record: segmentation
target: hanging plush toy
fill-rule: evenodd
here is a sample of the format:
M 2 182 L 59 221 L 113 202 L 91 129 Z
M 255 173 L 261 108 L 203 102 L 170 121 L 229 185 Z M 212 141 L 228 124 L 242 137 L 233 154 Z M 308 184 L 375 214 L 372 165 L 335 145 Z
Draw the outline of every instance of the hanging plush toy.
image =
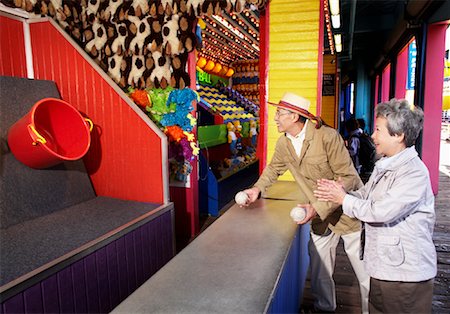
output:
M 175 112 L 176 104 L 170 104 L 170 106 L 167 105 L 167 99 L 169 95 L 173 88 L 169 87 L 165 89 L 153 89 L 148 92 L 152 103 L 152 107 L 147 107 L 146 109 L 149 113 L 150 118 L 155 122 L 159 124 L 164 115 L 170 112 Z
M 237 146 L 237 138 L 235 132 L 235 127 L 232 122 L 228 122 L 227 125 L 228 134 L 227 139 L 228 137 L 228 142 L 230 145 L 230 150 L 232 155 L 236 155 L 237 153 L 236 144 Z
M 235 133 L 237 142 L 236 143 L 236 149 L 238 152 L 242 150 L 242 133 L 241 135 L 242 129 L 242 125 L 241 125 L 239 120 L 235 120 L 234 122 L 233 120 L 233 124 L 235 128 Z
M 257 129 L 257 124 L 255 120 L 250 120 L 250 129 L 251 143 L 252 147 L 256 148 L 257 144 L 257 138 L 258 134 Z
M 150 98 L 148 94 L 145 90 L 141 90 L 137 89 L 136 90 L 130 89 L 130 96 L 136 104 L 144 109 L 147 107 L 151 107 L 151 105 Z

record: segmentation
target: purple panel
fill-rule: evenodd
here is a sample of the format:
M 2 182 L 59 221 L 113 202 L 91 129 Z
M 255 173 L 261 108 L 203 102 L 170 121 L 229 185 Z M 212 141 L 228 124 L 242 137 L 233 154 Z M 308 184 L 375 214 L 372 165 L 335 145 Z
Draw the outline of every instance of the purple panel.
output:
M 24 313 L 24 307 L 23 294 L 21 293 L 9 299 L 3 303 L 3 309 L 5 314 L 14 313 Z
M 42 293 L 40 283 L 37 284 L 27 289 L 23 292 L 25 309 L 25 313 L 43 313 Z
M 116 241 L 114 241 L 107 245 L 106 252 L 108 272 L 109 292 L 111 304 L 112 308 L 113 308 L 119 304 L 121 300 L 119 296 L 119 276 L 117 256 Z
M 173 256 L 173 237 L 172 228 L 171 217 L 170 212 L 167 212 L 167 213 L 161 216 L 163 232 L 162 237 L 163 235 L 163 247 L 164 253 L 163 264 L 166 264 Z
M 147 280 L 150 276 L 151 272 L 150 263 L 151 263 L 150 256 L 151 245 L 149 235 L 149 225 L 151 224 L 146 224 L 142 226 L 142 250 L 143 266 L 143 270 L 144 276 Z
M 124 237 L 122 237 L 117 240 L 116 244 L 117 250 L 118 265 L 119 283 L 119 290 L 120 300 L 124 300 L 131 292 L 128 288 L 128 281 L 127 264 L 126 257 L 125 242 Z
M 87 304 L 89 313 L 99 313 L 99 301 L 98 282 L 96 262 L 95 254 L 94 253 L 85 257 L 86 285 Z
M 110 312 L 112 308 L 110 304 L 109 291 L 108 269 L 106 251 L 106 247 L 104 247 L 95 252 L 98 283 L 99 305 L 99 312 L 104 313 Z
M 157 232 L 156 223 L 157 219 L 155 219 L 149 226 L 150 243 L 149 247 L 151 248 L 150 252 L 151 260 L 151 275 L 153 275 L 157 270 L 157 237 Z
M 156 270 L 160 269 L 163 265 L 163 243 L 161 235 L 162 235 L 161 216 L 155 220 L 155 223 L 154 227 L 156 231 Z
M 60 311 L 60 307 L 58 297 L 58 288 L 57 275 L 55 274 L 41 282 L 42 293 L 43 305 L 44 313 L 56 313 Z
M 73 286 L 75 306 L 75 312 L 80 313 L 86 313 L 88 308 L 87 307 L 86 285 L 84 260 L 80 260 L 71 265 L 72 270 Z
M 133 231 L 133 232 L 135 247 L 136 269 L 137 283 L 137 287 L 144 283 L 146 279 L 144 276 L 143 264 L 143 260 L 142 239 L 142 232 L 143 228 L 142 226 Z
M 61 313 L 75 313 L 74 300 L 74 295 L 72 275 L 72 271 L 70 267 L 64 269 L 57 273 L 57 280 L 59 295 L 59 302 L 61 309 Z
M 136 278 L 136 266 L 135 262 L 136 262 L 135 254 L 133 233 L 131 232 L 125 235 L 126 256 L 128 275 L 128 280 L 129 278 L 128 284 L 129 290 L 130 292 L 134 291 L 137 287 Z

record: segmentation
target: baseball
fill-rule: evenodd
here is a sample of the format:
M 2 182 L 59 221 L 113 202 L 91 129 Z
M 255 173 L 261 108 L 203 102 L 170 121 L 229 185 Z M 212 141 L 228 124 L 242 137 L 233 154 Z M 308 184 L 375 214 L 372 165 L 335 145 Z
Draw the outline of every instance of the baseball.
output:
M 297 207 L 297 206 L 293 208 L 290 213 L 291 218 L 296 222 L 302 221 L 306 216 L 306 209 L 301 207 Z
M 235 202 L 239 205 L 244 205 L 246 204 L 248 200 L 248 196 L 245 192 L 241 191 L 235 195 Z

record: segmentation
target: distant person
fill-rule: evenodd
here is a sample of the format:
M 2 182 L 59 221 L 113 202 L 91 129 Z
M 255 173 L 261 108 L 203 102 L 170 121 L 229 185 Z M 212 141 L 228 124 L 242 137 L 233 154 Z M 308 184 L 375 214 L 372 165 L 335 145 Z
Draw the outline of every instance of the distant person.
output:
M 361 173 L 361 165 L 359 157 L 360 145 L 360 137 L 363 131 L 359 127 L 358 121 L 354 118 L 349 118 L 345 123 L 345 127 L 349 135 L 347 141 L 347 148 L 352 159 L 354 165 L 359 174 Z
M 414 144 L 423 126 L 424 115 L 422 110 L 416 106 L 411 107 L 406 100 L 393 99 L 388 102 L 379 104 L 376 108 L 376 126 L 372 137 L 376 145 L 377 153 L 383 156 L 376 164 L 374 171 L 366 185 L 358 190 L 347 193 L 340 182 L 324 179 L 318 181 L 318 187 L 313 194 L 321 201 L 328 201 L 342 205 L 344 214 L 357 218 L 364 222 L 366 239 L 363 256 L 366 269 L 370 276 L 369 313 L 432 313 L 433 281 L 437 271 L 436 251 L 432 239 L 435 220 L 434 199 L 428 170 L 416 152 Z
M 363 312 L 368 313 L 368 300 L 369 278 L 362 266 L 362 262 L 359 257 L 360 248 L 361 222 L 356 219 L 343 215 L 340 206 L 331 202 L 319 202 L 313 194 L 317 180 L 322 178 L 335 179 L 341 177 L 347 190 L 353 190 L 361 187 L 362 183 L 353 165 L 342 138 L 334 129 L 324 125 L 322 120 L 309 112 L 310 102 L 303 97 L 290 93 L 286 93 L 276 105 L 275 122 L 279 132 L 284 134 L 277 141 L 273 157 L 253 187 L 244 191 L 248 196 L 247 205 L 253 202 L 287 170 L 291 172 L 298 186 L 298 194 L 301 204 L 297 204 L 307 210 L 306 218 L 297 224 L 304 224 L 311 221 L 311 229 L 309 247 L 311 274 L 311 288 L 314 299 L 315 310 L 319 312 L 335 311 L 336 305 L 335 283 L 333 278 L 336 256 L 336 248 L 341 237 L 344 243 L 344 248 L 359 282 Z
M 368 179 L 373 170 L 377 158 L 375 146 L 372 139 L 369 134 L 365 133 L 365 124 L 364 119 L 357 119 L 352 118 L 347 120 L 345 125 L 347 130 L 350 134 L 348 140 L 347 140 L 349 152 L 353 160 L 363 182 L 365 183 Z M 361 125 L 359 121 L 363 121 Z M 355 157 L 355 152 L 357 152 Z
M 366 127 L 365 120 L 362 118 L 358 118 L 357 120 L 359 127 L 362 131 L 362 133 L 366 133 L 367 134 L 365 127 Z

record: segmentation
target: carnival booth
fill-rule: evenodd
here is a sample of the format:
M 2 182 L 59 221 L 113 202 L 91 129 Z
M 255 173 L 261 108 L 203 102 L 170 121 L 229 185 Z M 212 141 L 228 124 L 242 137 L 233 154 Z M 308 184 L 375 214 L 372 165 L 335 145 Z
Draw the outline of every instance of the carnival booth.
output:
M 251 38 L 257 39 L 258 34 L 251 31 L 257 29 L 258 13 L 250 10 L 245 10 L 239 17 L 232 13 L 219 16 L 206 17 L 198 22 L 199 30 L 202 34 L 202 47 L 199 51 L 197 60 L 197 91 L 199 96 L 198 109 L 198 136 L 200 152 L 199 192 L 199 205 L 200 213 L 218 216 L 220 209 L 232 200 L 237 192 L 251 186 L 257 179 L 259 175 L 259 162 L 256 156 L 259 119 L 259 86 L 258 59 L 244 59 L 258 56 L 258 48 Z M 243 47 L 252 47 L 247 54 L 237 54 L 223 46 L 218 49 L 218 40 L 222 36 L 233 40 L 233 44 L 239 44 Z
M 14 81 L 2 80 L 2 160 L 1 191 L 2 195 L 1 292 L 2 313 L 31 312 L 108 312 L 170 259 L 181 239 L 187 242 L 198 234 L 198 192 L 196 156 L 199 152 L 196 133 L 196 103 L 201 99 L 196 91 L 194 51 L 199 41 L 194 31 L 198 16 L 242 11 L 247 2 L 242 1 L 200 1 L 185 7 L 176 1 L 96 1 L 83 2 L 39 1 L 1 1 L 1 41 L 0 76 L 16 77 Z M 8 129 L 17 121 L 21 121 L 20 135 L 27 135 L 27 149 L 46 153 L 52 157 L 65 154 L 45 151 L 51 143 L 63 144 L 75 140 L 64 132 L 63 117 L 45 120 L 50 125 L 29 123 L 33 106 L 49 96 L 57 100 L 50 103 L 70 104 L 80 117 L 85 116 L 92 120 L 92 132 L 88 133 L 89 125 L 82 121 L 81 133 L 90 134 L 90 147 L 83 145 L 79 152 L 69 153 L 64 165 L 44 164 L 50 168 L 36 169 L 24 163 L 18 148 L 23 142 L 16 138 L 7 143 Z M 40 88 L 38 81 L 46 81 L 49 93 Z M 114 258 L 126 255 L 127 265 Z M 50 120 L 59 120 L 58 125 L 51 125 Z M 67 293 L 76 287 L 80 293 Z M 19 97 L 18 101 L 13 101 L 12 95 Z M 58 295 L 65 296 L 58 303 Z

